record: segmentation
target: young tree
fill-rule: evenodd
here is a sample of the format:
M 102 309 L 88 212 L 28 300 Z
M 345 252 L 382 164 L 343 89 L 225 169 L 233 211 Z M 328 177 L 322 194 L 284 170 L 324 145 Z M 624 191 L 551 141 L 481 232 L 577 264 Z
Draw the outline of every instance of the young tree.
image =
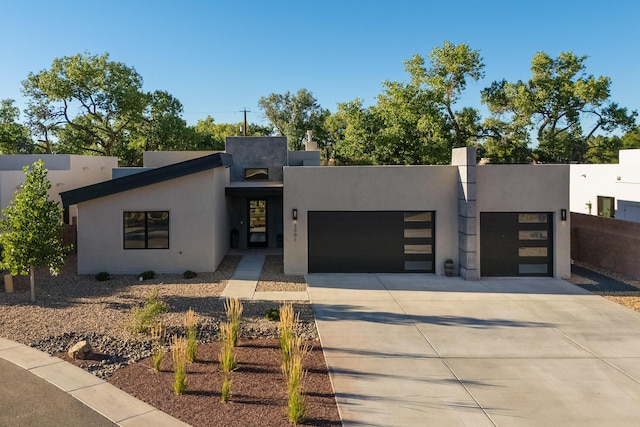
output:
M 31 295 L 31 301 L 35 301 L 35 269 L 45 267 L 50 269 L 51 274 L 56 275 L 64 261 L 66 249 L 62 244 L 61 235 L 61 209 L 57 202 L 48 200 L 48 191 L 51 187 L 43 161 L 39 160 L 30 167 L 23 168 L 27 180 L 21 186 L 8 208 L 2 210 L 2 217 L 0 221 L 0 244 L 3 248 L 2 259 L 2 267 L 10 270 L 12 275 L 26 275 L 30 273 Z

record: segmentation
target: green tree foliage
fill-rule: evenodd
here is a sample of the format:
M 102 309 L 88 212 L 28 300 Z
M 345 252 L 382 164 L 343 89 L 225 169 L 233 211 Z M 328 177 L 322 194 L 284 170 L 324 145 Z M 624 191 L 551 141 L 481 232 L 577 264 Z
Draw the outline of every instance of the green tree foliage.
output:
M 139 152 L 143 149 L 182 149 L 189 143 L 186 122 L 181 119 L 182 107 L 181 103 L 166 92 L 145 93 L 142 89 L 143 79 L 134 69 L 119 62 L 109 61 L 109 54 L 93 55 L 87 53 L 55 59 L 50 69 L 30 74 L 23 83 L 23 92 L 28 99 L 27 113 L 29 126 L 39 142 L 46 146 L 46 152 L 110 155 L 122 157 L 124 165 L 139 164 Z
M 36 150 L 31 141 L 29 129 L 18 122 L 20 113 L 18 108 L 14 104 L 15 101 L 10 99 L 0 100 L 0 154 L 31 154 Z
M 31 274 L 31 300 L 35 302 L 35 280 L 34 273 L 36 268 L 49 267 L 51 274 L 56 275 L 63 264 L 66 250 L 63 246 L 61 238 L 61 219 L 62 211 L 57 202 L 48 200 L 48 191 L 51 187 L 43 161 L 39 160 L 31 166 L 23 169 L 27 179 L 8 207 L 2 211 L 2 219 L 0 219 L 0 244 L 3 248 L 2 259 L 2 267 L 8 269 L 12 275 L 22 275 Z
M 619 159 L 619 150 L 626 149 L 640 149 L 640 127 L 635 127 L 634 129 L 626 133 L 622 137 L 616 136 L 604 136 L 600 135 L 590 138 L 587 142 L 588 147 L 584 160 L 588 163 L 598 163 L 603 164 L 618 163 Z
M 215 123 L 214 117 L 208 116 L 204 119 L 198 120 L 197 124 L 191 128 L 195 133 L 195 146 L 201 150 L 225 150 L 226 136 L 242 136 L 241 123 L 232 124 L 228 123 Z M 274 132 L 272 127 L 249 123 L 247 126 L 247 136 L 265 136 L 270 135 Z
M 583 161 L 587 148 L 587 142 L 598 132 L 611 132 L 617 129 L 628 130 L 635 125 L 636 112 L 629 112 L 610 101 L 610 78 L 587 75 L 585 69 L 586 56 L 579 57 L 570 52 L 564 52 L 554 59 L 542 51 L 533 56 L 531 64 L 532 78 L 526 82 L 520 81 L 512 83 L 505 80 L 493 82 L 491 86 L 482 91 L 482 99 L 492 113 L 492 119 L 485 125 L 491 130 L 490 147 L 496 156 L 521 160 L 523 148 L 529 144 L 538 142 L 533 154 L 539 161 L 562 163 L 573 161 Z
M 275 128 L 277 133 L 288 138 L 288 145 L 290 150 L 302 150 L 307 138 L 307 130 L 311 130 L 313 140 L 317 142 L 320 150 L 326 150 L 328 135 L 324 123 L 331 113 L 327 110 L 322 108 L 311 92 L 303 88 L 295 94 L 288 92 L 284 94 L 277 94 L 273 93 L 259 99 L 258 104 L 265 116 Z
M 435 47 L 429 55 L 429 64 L 421 55 L 415 55 L 403 64 L 410 78 L 408 82 L 384 81 L 382 93 L 378 96 L 376 105 L 364 109 L 360 100 L 339 104 L 338 110 L 326 123 L 330 138 L 332 152 L 337 164 L 449 164 L 451 147 L 475 144 L 483 135 L 478 111 L 471 108 L 455 109 L 466 87 L 468 79 L 477 80 L 483 76 L 483 64 L 478 51 L 471 50 L 467 44 L 454 45 L 446 41 L 442 47 Z

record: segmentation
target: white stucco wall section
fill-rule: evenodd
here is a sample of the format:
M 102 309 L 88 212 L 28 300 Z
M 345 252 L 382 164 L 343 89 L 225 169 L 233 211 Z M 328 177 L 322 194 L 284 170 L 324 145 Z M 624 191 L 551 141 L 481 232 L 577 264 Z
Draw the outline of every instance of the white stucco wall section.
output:
M 436 274 L 443 274 L 443 261 L 449 257 L 457 261 L 458 243 L 457 166 L 412 166 L 312 167 L 284 167 L 283 231 L 284 235 L 284 268 L 286 274 L 308 274 L 307 211 L 435 211 L 435 256 Z M 293 222 L 292 211 L 295 207 L 298 211 L 298 220 Z
M 225 168 L 217 168 L 80 203 L 78 207 L 78 274 L 94 274 L 101 271 L 117 274 L 130 273 L 137 274 L 150 269 L 158 272 L 181 273 L 188 269 L 195 271 L 215 271 L 228 249 L 229 231 L 224 190 L 229 181 L 229 171 Z M 124 211 L 169 211 L 169 249 L 123 249 L 123 215 Z
M 570 277 L 570 220 L 568 216 L 566 221 L 561 221 L 560 216 L 561 209 L 569 209 L 569 184 L 570 172 L 569 165 L 485 165 L 477 167 L 477 229 L 480 230 L 480 212 L 553 212 L 554 224 L 554 266 L 555 278 Z M 478 253 L 480 253 L 479 245 L 483 235 L 479 232 L 478 245 Z
M 31 165 L 40 158 L 45 162 L 45 166 L 48 170 L 48 178 L 52 184 L 49 194 L 51 200 L 61 203 L 59 193 L 96 183 L 111 180 L 112 169 L 117 167 L 118 161 L 117 157 L 73 155 L 8 155 L 2 156 L 6 169 L 14 170 L 0 170 L 0 208 L 6 208 L 25 179 L 22 167 Z M 73 205 L 70 210 L 70 217 L 77 216 L 77 209 Z M 68 168 L 63 169 L 59 168 L 60 163 L 68 164 Z M 47 161 L 54 164 L 55 168 L 49 169 L 47 165 Z
M 620 150 L 620 157 L 621 163 L 604 165 L 598 164 L 581 164 L 571 165 L 571 182 L 570 211 L 589 215 L 587 204 L 590 201 L 592 206 L 591 215 L 597 215 L 597 202 L 598 196 L 615 197 L 615 218 L 636 221 L 640 221 L 636 211 L 634 216 L 631 212 L 625 212 L 625 205 L 640 206 L 640 154 L 640 150 Z

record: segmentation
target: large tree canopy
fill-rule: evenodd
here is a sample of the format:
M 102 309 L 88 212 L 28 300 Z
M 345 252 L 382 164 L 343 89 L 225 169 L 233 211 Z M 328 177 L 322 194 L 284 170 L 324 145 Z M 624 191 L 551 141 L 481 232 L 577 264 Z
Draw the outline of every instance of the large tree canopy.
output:
M 493 82 L 490 87 L 482 91 L 482 99 L 492 113 L 492 118 L 485 124 L 493 133 L 489 146 L 495 153 L 508 152 L 521 153 L 523 145 L 538 143 L 532 154 L 538 161 L 564 163 L 571 161 L 583 161 L 588 146 L 587 141 L 599 131 L 610 132 L 618 129 L 629 130 L 635 125 L 636 112 L 629 113 L 610 100 L 610 78 L 601 76 L 597 78 L 585 72 L 585 56 L 579 57 L 570 52 L 563 52 L 555 59 L 540 51 L 532 58 L 531 67 L 532 76 L 527 82 L 519 81 L 512 83 L 505 80 Z
M 226 137 L 231 136 L 242 136 L 241 123 L 232 124 L 228 123 L 215 123 L 214 117 L 208 116 L 204 119 L 199 120 L 193 128 L 196 134 L 195 149 L 208 150 L 225 150 Z M 247 136 L 266 136 L 273 134 L 273 128 L 269 126 L 265 126 L 252 123 L 247 123 Z
M 29 129 L 18 122 L 20 114 L 19 110 L 14 104 L 15 101 L 10 99 L 0 100 L 0 154 L 30 154 L 36 150 L 31 141 Z
M 306 142 L 308 129 L 312 131 L 312 139 L 317 142 L 320 149 L 325 146 L 327 138 L 326 129 L 324 125 L 325 121 L 330 114 L 329 110 L 323 109 L 311 92 L 303 88 L 295 94 L 288 92 L 281 94 L 273 93 L 265 97 L 261 97 L 258 102 L 259 107 L 263 110 L 265 116 L 274 127 L 279 135 L 287 136 L 289 150 L 301 150 Z
M 429 61 L 417 54 L 405 62 L 405 69 L 410 77 L 408 82 L 384 81 L 382 93 L 378 96 L 376 105 L 364 109 L 360 100 L 339 104 L 338 110 L 327 122 L 336 163 L 341 164 L 445 164 L 449 162 L 451 147 L 472 145 L 482 136 L 479 113 L 473 108 L 456 109 L 456 105 L 465 89 L 468 79 L 477 80 L 482 77 L 484 66 L 478 52 L 471 49 L 465 44 L 454 45 L 446 41 L 442 47 L 434 48 L 428 57 Z
M 186 144 L 186 122 L 181 119 L 182 107 L 179 101 L 166 92 L 147 93 L 142 90 L 143 78 L 131 67 L 119 62 L 109 61 L 109 54 L 93 55 L 88 53 L 55 59 L 50 69 L 30 74 L 23 83 L 23 92 L 28 98 L 27 116 L 32 133 L 45 148 L 45 152 L 86 153 L 120 156 L 125 164 L 134 164 L 140 162 L 136 155 L 142 149 L 179 149 Z

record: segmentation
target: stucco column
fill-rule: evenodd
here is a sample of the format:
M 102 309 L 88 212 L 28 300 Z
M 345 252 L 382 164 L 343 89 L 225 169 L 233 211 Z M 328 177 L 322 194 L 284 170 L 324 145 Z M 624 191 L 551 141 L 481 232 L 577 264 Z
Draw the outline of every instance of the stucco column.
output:
M 479 280 L 477 234 L 476 189 L 476 147 L 462 147 L 460 148 L 454 148 L 452 152 L 452 165 L 458 166 L 458 240 L 459 248 L 458 257 L 459 275 L 466 280 Z

